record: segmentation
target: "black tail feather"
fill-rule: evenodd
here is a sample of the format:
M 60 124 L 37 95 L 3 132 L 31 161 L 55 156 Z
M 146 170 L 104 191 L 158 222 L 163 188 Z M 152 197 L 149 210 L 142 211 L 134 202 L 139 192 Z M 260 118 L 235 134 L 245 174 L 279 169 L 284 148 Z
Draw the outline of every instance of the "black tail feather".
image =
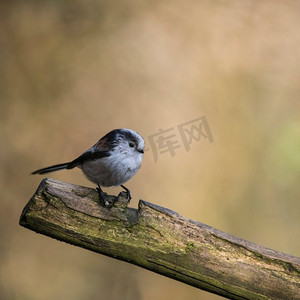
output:
M 45 168 L 39 169 L 31 173 L 32 175 L 35 174 L 44 174 L 60 170 L 67 169 L 70 163 L 68 162 L 69 163 L 64 163 L 51 166 Z

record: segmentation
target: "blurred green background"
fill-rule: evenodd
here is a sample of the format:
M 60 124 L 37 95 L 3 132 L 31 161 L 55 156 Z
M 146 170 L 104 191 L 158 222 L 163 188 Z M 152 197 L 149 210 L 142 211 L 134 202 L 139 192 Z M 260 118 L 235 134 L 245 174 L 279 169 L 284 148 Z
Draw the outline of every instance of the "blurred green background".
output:
M 0 79 L 0 125 L 1 137 L 0 158 L 1 162 L 0 177 L 1 197 L 0 208 L 0 299 L 15 299 L 217 299 L 221 298 L 123 262 L 118 261 L 34 233 L 19 226 L 18 220 L 22 210 L 43 177 L 28 175 L 35 169 L 73 159 L 93 144 L 103 135 L 114 128 L 132 128 L 144 136 L 149 150 L 145 154 L 141 170 L 127 185 L 133 194 L 132 207 L 137 207 L 138 199 L 143 199 L 174 210 L 184 216 L 210 225 L 226 232 L 280 251 L 299 256 L 300 194 L 300 117 L 300 1 L 153 1 L 149 2 L 135 1 L 2 1 L 0 5 Z M 169 153 L 160 153 L 155 164 L 148 137 L 162 129 L 167 129 L 205 115 L 215 141 L 211 143 L 204 139 L 192 143 L 188 153 L 182 145 L 172 157 Z M 80 185 L 93 186 L 78 170 L 55 172 L 50 177 Z M 121 188 L 105 190 L 117 195 Z

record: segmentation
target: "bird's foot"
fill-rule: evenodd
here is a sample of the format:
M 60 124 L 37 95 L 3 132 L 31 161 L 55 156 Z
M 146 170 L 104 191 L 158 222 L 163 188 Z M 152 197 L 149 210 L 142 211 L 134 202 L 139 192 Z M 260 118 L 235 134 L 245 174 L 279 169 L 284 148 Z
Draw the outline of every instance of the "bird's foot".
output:
M 120 186 L 126 191 L 127 195 L 127 198 L 130 202 L 131 198 L 131 194 L 130 190 L 123 185 Z
M 99 200 L 100 204 L 104 207 L 107 207 L 111 205 L 107 199 L 107 193 L 103 192 L 99 184 L 98 183 L 98 187 L 96 189 L 99 195 Z

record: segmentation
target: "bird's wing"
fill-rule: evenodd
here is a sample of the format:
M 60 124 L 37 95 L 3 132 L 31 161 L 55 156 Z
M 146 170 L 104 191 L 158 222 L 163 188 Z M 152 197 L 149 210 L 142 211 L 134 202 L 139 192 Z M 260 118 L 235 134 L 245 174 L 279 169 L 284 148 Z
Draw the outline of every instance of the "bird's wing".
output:
M 85 152 L 77 158 L 69 163 L 67 167 L 67 169 L 71 169 L 80 165 L 84 163 L 85 162 L 102 158 L 110 156 L 110 155 L 109 151 L 93 150 L 88 150 Z

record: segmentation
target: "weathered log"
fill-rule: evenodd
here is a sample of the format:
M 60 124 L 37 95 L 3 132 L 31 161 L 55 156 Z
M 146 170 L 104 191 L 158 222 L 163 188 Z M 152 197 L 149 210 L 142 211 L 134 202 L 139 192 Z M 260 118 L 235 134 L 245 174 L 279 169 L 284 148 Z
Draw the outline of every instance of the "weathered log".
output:
M 120 193 L 118 197 L 109 196 L 109 200 L 114 204 L 109 208 L 103 207 L 98 204 L 98 194 L 94 189 L 61 182 L 53 179 L 44 179 L 33 196 L 25 207 L 20 218 L 20 225 L 45 235 L 112 257 L 131 263 L 198 288 L 232 299 L 282 299 L 287 300 L 300 299 L 300 259 L 296 257 L 273 250 L 233 236 L 201 223 L 186 219 L 175 212 L 140 199 L 138 209 L 129 208 L 125 192 Z

